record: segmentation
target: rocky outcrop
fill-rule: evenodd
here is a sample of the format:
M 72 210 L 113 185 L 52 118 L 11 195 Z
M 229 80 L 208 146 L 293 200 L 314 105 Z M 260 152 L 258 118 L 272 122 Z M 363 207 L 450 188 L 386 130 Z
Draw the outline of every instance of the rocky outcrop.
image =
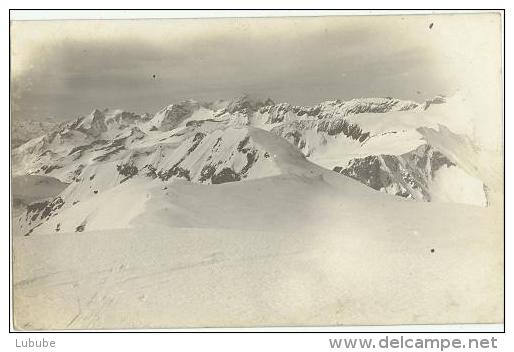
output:
M 374 189 L 398 196 L 427 201 L 431 201 L 430 182 L 434 176 L 436 171 L 445 166 L 456 166 L 447 157 L 427 144 L 425 144 L 410 152 L 400 155 L 372 155 L 365 157 L 352 159 L 347 166 L 343 167 L 339 166 L 334 168 L 334 171 L 350 177 L 359 181 Z

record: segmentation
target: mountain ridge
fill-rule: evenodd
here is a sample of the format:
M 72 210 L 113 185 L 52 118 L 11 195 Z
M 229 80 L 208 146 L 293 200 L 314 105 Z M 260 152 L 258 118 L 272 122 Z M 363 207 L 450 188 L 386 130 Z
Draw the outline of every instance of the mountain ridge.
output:
M 61 124 L 53 130 L 20 146 L 13 151 L 13 169 L 15 175 L 36 175 L 52 177 L 70 186 L 57 198 L 48 200 L 48 204 L 39 206 L 26 214 L 24 231 L 49 219 L 41 214 L 57 213 L 70 206 L 95 197 L 134 178 L 165 184 L 181 179 L 192 183 L 219 184 L 286 175 L 307 175 L 312 178 L 323 170 L 351 178 L 377 191 L 415 200 L 453 202 L 487 206 L 488 186 L 483 182 L 476 166 L 470 163 L 476 150 L 462 144 L 468 140 L 444 131 L 440 124 L 444 118 L 428 115 L 433 104 L 444 105 L 448 98 L 439 96 L 422 104 L 391 98 L 365 98 L 346 101 L 327 101 L 311 107 L 301 107 L 283 103 L 275 103 L 269 98 L 264 101 L 252 101 L 247 95 L 229 101 L 216 103 L 217 110 L 211 110 L 212 105 L 190 100 L 168 105 L 153 115 L 140 115 L 117 109 L 93 110 L 89 115 Z M 455 189 L 456 178 L 471 187 L 464 191 Z

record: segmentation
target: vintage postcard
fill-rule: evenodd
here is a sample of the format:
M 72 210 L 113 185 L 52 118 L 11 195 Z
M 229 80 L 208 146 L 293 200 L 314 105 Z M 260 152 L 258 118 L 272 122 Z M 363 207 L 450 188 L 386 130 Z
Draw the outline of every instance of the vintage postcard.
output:
M 504 210 L 502 13 L 481 11 L 473 13 L 344 15 L 200 18 L 69 20 L 11 20 L 11 88 L 12 284 L 13 324 L 16 330 L 238 327 L 504 323 Z

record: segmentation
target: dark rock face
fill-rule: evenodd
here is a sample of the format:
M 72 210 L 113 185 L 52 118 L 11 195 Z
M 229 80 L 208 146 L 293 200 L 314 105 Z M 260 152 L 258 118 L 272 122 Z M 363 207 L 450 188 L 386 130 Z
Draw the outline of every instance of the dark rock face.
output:
M 354 159 L 347 168 L 336 167 L 334 170 L 342 174 L 356 179 L 374 189 L 379 190 L 386 185 L 390 184 L 391 182 L 388 172 L 382 169 L 382 164 L 386 162 L 378 156 L 369 156 L 361 159 Z
M 218 184 L 239 181 L 247 177 L 249 171 L 259 158 L 259 152 L 256 150 L 244 146 L 249 142 L 246 138 L 239 144 L 237 149 L 245 155 L 248 161 L 238 173 L 232 167 L 224 167 L 221 171 L 214 165 L 210 164 L 203 167 L 200 173 L 200 177 L 198 178 L 198 182 L 205 183 L 210 180 L 211 184 Z
M 102 133 L 106 131 L 107 131 L 107 127 L 105 123 L 105 117 L 103 113 L 96 109 L 93 113 L 93 119 L 91 123 L 91 126 L 88 132 L 94 136 L 98 136 Z
M 26 215 L 26 219 L 29 225 L 35 222 L 48 220 L 53 214 L 65 204 L 61 197 L 57 197 L 50 201 L 37 202 L 30 204 L 27 207 Z
M 117 169 L 120 175 L 130 177 L 134 176 L 138 174 L 138 168 L 132 164 L 119 164 L 121 165 L 117 165 Z
M 81 164 L 77 166 L 77 167 L 73 172 L 72 177 L 72 181 L 76 182 L 80 182 L 82 179 L 80 176 L 85 167 L 85 165 Z
M 75 147 L 70 151 L 68 155 L 73 155 L 71 154 L 77 153 L 80 155 L 76 156 L 79 158 L 83 153 L 83 152 L 91 149 L 98 145 L 108 144 L 107 143 L 109 142 L 105 140 L 96 140 L 88 144 Z
M 376 190 L 384 191 L 388 193 L 407 198 L 411 198 L 430 201 L 429 182 L 434 176 L 434 173 L 443 166 L 455 166 L 445 155 L 425 144 L 410 152 L 399 156 L 391 155 L 373 155 L 362 158 L 357 158 L 352 160 L 347 167 L 335 167 L 334 171 L 350 177 L 361 182 Z
M 205 134 L 200 132 L 197 132 L 194 137 L 192 146 L 188 149 L 187 153 L 188 155 L 195 150 L 202 141 L 205 136 Z
M 246 178 L 246 174 L 255 163 L 258 159 L 258 151 L 256 150 L 251 150 L 247 152 L 246 153 L 247 162 L 246 164 L 241 171 L 241 175 Z
M 113 156 L 126 149 L 124 146 L 120 146 L 113 149 L 110 149 L 108 152 L 93 159 L 95 161 L 100 161 L 100 162 L 108 160 Z
M 205 165 L 202 169 L 200 173 L 199 182 L 204 182 L 207 180 L 212 179 L 216 171 L 216 169 L 214 165 Z
M 326 132 L 330 136 L 341 134 L 341 133 L 348 137 L 361 142 L 365 141 L 369 135 L 369 132 L 364 133 L 358 125 L 350 123 L 344 119 L 338 119 L 334 120 L 327 120 L 320 123 L 317 128 L 317 132 Z
M 242 177 L 233 170 L 234 169 L 228 168 L 223 168 L 219 173 L 212 176 L 211 179 L 212 184 L 219 184 L 229 182 L 239 181 Z
M 139 171 L 137 167 L 135 165 L 131 164 L 119 164 L 121 165 L 117 165 L 117 170 L 120 175 L 125 176 L 120 182 L 121 183 L 122 183 L 133 177 L 137 175 Z
M 177 165 L 174 165 L 173 167 L 166 171 L 160 171 L 156 174 L 161 180 L 166 181 L 172 177 L 181 178 L 185 179 L 189 181 L 191 180 L 190 173 L 190 171 L 181 167 Z
M 47 166 L 45 165 L 41 167 L 41 170 L 44 170 L 45 174 L 49 174 L 50 173 L 54 170 L 62 168 L 62 166 L 58 165 L 53 165 Z

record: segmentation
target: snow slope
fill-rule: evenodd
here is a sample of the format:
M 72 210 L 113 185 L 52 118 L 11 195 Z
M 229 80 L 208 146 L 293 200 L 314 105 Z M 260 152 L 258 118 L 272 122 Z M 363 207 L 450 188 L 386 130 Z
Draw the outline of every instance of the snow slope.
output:
M 126 210 L 140 197 L 148 197 L 138 209 L 129 228 L 75 232 L 53 232 L 40 235 L 14 237 L 14 299 L 16 327 L 20 329 L 158 328 L 171 327 L 375 324 L 403 324 L 497 322 L 503 321 L 502 272 L 502 241 L 498 209 L 450 204 L 413 202 L 376 192 L 340 175 L 326 171 L 311 176 L 282 175 L 212 186 L 177 180 L 169 184 L 167 189 L 132 179 L 126 183 L 134 194 L 131 199 L 124 198 Z M 110 223 L 101 213 L 108 209 L 112 223 L 120 225 L 117 208 L 104 205 L 120 206 L 116 197 L 107 197 L 100 202 L 98 212 L 92 221 Z

